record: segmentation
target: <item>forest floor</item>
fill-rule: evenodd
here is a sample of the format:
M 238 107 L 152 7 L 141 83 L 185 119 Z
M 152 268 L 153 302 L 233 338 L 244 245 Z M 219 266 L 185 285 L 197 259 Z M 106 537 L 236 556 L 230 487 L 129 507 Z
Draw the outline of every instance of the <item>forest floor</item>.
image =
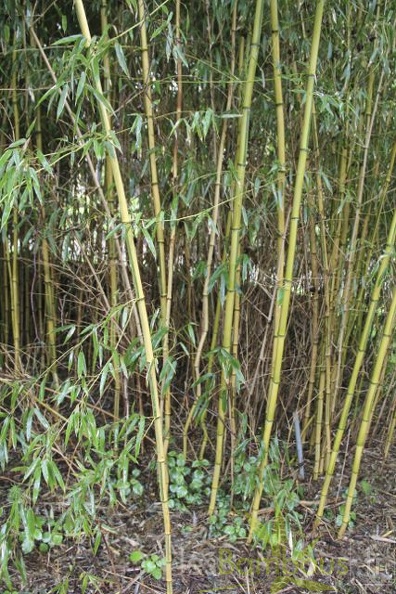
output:
M 396 447 L 394 446 L 387 461 L 383 463 L 376 447 L 366 448 L 361 477 L 365 479 L 366 492 L 359 492 L 355 507 L 356 514 L 355 523 L 342 540 L 336 540 L 335 519 L 342 501 L 337 495 L 340 483 L 334 488 L 327 511 L 328 523 L 324 523 L 314 539 L 310 533 L 320 485 L 308 481 L 300 507 L 302 523 L 306 531 L 306 543 L 311 542 L 314 548 L 315 564 L 308 565 L 305 572 L 291 562 L 286 553 L 262 552 L 256 547 L 248 547 L 243 540 L 231 542 L 224 537 L 210 539 L 203 507 L 183 512 L 172 512 L 173 577 L 175 594 L 282 594 L 303 594 L 311 592 L 337 592 L 341 594 L 396 594 Z M 129 557 L 132 552 L 138 550 L 149 556 L 153 554 L 163 558 L 164 545 L 161 509 L 153 494 L 146 493 L 141 501 L 111 509 L 102 508 L 98 520 L 101 524 L 102 542 L 95 556 L 88 538 L 78 543 L 65 541 L 44 554 L 36 550 L 25 556 L 27 583 L 21 584 L 16 570 L 11 572 L 14 586 L 20 594 L 145 594 L 163 594 L 166 590 L 165 583 L 142 571 L 141 566 L 131 563 Z M 338 477 L 343 489 L 347 485 L 349 460 Z M 9 591 L 0 582 L 0 594 L 5 594 Z

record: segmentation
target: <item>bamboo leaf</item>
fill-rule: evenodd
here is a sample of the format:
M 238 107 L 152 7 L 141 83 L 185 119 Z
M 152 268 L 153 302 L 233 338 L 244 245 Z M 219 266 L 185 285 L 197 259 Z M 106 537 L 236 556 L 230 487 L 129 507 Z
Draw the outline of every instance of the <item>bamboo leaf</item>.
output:
M 69 45 L 73 44 L 77 40 L 86 39 L 80 34 L 76 34 L 74 35 L 68 36 L 60 39 L 54 42 L 52 45 L 55 46 Z
M 166 359 L 160 374 L 160 379 L 162 391 L 164 394 L 168 390 L 171 384 L 176 372 L 176 361 L 169 357 Z
M 157 256 L 153 240 L 148 230 L 144 227 L 143 226 L 141 230 L 142 232 L 144 237 L 148 248 L 155 259 L 157 258 Z
M 114 44 L 117 59 L 120 66 L 126 76 L 129 77 L 129 72 L 124 52 L 122 46 L 117 42 L 115 42 L 115 46 Z
M 56 119 L 58 120 L 63 111 L 67 98 L 69 91 L 69 85 L 65 84 L 62 89 L 58 103 L 56 114 Z
M 76 103 L 82 94 L 85 88 L 86 82 L 86 72 L 84 71 L 82 71 L 77 87 L 76 94 Z
M 77 366 L 77 373 L 79 378 L 86 376 L 87 372 L 87 369 L 85 355 L 83 351 L 80 351 L 78 355 Z
M 34 408 L 34 413 L 36 417 L 44 429 L 48 430 L 50 427 L 50 425 L 48 421 L 38 408 Z

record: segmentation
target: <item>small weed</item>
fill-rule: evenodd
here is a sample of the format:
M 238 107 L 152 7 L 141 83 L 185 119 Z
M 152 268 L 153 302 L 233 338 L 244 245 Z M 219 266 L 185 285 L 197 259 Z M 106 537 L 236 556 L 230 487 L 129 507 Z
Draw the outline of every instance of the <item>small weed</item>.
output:
M 221 490 L 220 489 L 218 499 L 218 504 L 216 513 L 209 518 L 209 532 L 211 537 L 219 537 L 225 535 L 228 537 L 229 541 L 234 542 L 241 538 L 245 538 L 247 534 L 246 522 L 242 516 L 235 513 L 231 513 L 230 504 L 230 497 Z
M 339 527 L 342 525 L 345 511 L 345 503 L 339 506 L 337 515 L 335 519 L 336 526 Z M 351 529 L 355 526 L 356 518 L 356 512 L 352 510 L 350 512 L 350 517 L 347 528 Z M 358 495 L 356 489 L 353 496 L 353 506 L 357 505 L 356 504 Z M 347 489 L 344 489 L 343 494 L 343 498 L 346 499 L 347 495 Z
M 194 460 L 190 467 L 182 454 L 173 451 L 168 453 L 169 482 L 170 484 L 169 489 L 170 493 L 169 506 L 173 509 L 183 511 L 187 510 L 189 505 L 199 505 L 203 503 L 210 494 L 210 487 L 211 479 L 207 469 L 210 463 L 206 460 Z
M 161 579 L 162 575 L 162 571 L 165 564 L 165 559 L 160 557 L 156 554 L 146 555 L 140 550 L 135 550 L 129 557 L 130 561 L 134 564 L 140 564 L 141 569 L 143 571 L 157 580 Z
M 364 496 L 367 497 L 370 503 L 375 503 L 376 501 L 376 496 L 374 487 L 365 479 L 363 479 L 360 483 L 360 489 Z

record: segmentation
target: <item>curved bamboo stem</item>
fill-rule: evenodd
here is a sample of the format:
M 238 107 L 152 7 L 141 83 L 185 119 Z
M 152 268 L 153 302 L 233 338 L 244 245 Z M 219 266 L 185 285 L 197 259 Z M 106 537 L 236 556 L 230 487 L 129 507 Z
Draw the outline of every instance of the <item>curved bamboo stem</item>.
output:
M 125 227 L 125 238 L 136 297 L 136 301 L 142 330 L 143 340 L 146 356 L 147 374 L 146 378 L 150 390 L 155 433 L 160 493 L 163 514 L 165 542 L 165 574 L 168 594 L 172 594 L 172 562 L 170 513 L 168 502 L 168 473 L 166 457 L 164 449 L 163 430 L 163 415 L 161 411 L 155 362 L 148 315 L 133 234 L 132 227 L 132 222 L 129 212 L 124 186 L 121 175 L 117 154 L 115 152 L 109 157 L 118 198 L 121 221 Z M 88 48 L 91 42 L 91 36 L 82 0 L 76 0 L 75 7 L 82 34 L 86 38 Z M 101 116 L 103 126 L 106 134 L 110 134 L 111 130 L 109 117 L 106 108 L 102 102 L 98 102 L 98 106 Z M 103 95 L 100 79 L 96 79 L 95 83 L 98 94 Z

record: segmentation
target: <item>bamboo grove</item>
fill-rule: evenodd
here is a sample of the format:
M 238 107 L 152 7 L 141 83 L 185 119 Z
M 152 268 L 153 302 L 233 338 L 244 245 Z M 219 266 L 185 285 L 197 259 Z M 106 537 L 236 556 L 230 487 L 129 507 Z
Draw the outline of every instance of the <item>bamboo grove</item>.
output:
M 394 249 L 396 228 L 394 172 L 395 152 L 395 15 L 391 2 L 314 2 L 216 0 L 191 4 L 137 0 L 90 2 L 16 3 L 6 0 L 1 15 L 1 85 L 0 186 L 1 218 L 0 381 L 1 409 L 0 458 L 3 470 L 20 458 L 26 471 L 22 481 L 33 505 L 43 484 L 67 494 L 79 475 L 75 451 L 103 438 L 113 443 L 112 465 L 124 456 L 127 473 L 146 451 L 155 452 L 164 523 L 167 591 L 172 592 L 171 521 L 167 456 L 170 449 L 181 450 L 186 458 L 211 460 L 211 493 L 206 502 L 209 516 L 216 513 L 218 491 L 226 475 L 232 481 L 236 450 L 255 444 L 260 453 L 255 485 L 251 493 L 248 540 L 254 539 L 271 444 L 276 437 L 293 444 L 293 418 L 300 418 L 305 456 L 312 461 L 312 478 L 322 481 L 315 525 L 319 530 L 342 446 L 353 459 L 339 537 L 347 530 L 365 444 L 375 438 L 387 458 L 396 426 L 394 325 L 395 321 Z M 11 531 L 4 530 L 0 538 L 12 541 Z M 6 572 L 7 554 L 0 566 Z

